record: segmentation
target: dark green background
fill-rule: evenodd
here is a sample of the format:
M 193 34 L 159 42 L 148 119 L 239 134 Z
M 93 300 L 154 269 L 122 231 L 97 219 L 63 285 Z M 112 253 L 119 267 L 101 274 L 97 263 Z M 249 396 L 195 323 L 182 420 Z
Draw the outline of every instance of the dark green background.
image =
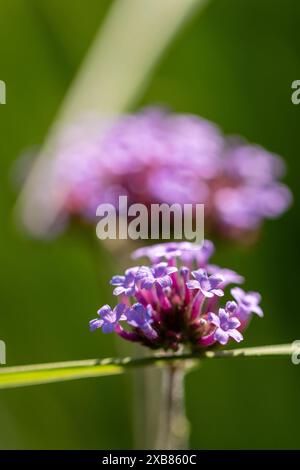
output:
M 107 0 L 0 0 L 0 78 L 7 83 L 7 105 L 0 107 L 1 222 L 0 241 L 0 339 L 6 340 L 8 365 L 108 356 L 118 354 L 112 336 L 88 333 L 88 323 L 100 305 L 112 300 L 107 282 L 115 269 L 112 255 L 103 251 L 96 262 L 90 245 L 78 234 L 70 231 L 54 243 L 43 243 L 24 238 L 16 229 L 11 215 L 17 193 L 12 188 L 11 170 L 14 162 L 23 150 L 42 142 L 69 85 L 110 4 Z M 288 342 L 300 338 L 300 318 L 297 293 L 299 288 L 299 193 L 300 145 L 299 124 L 300 108 L 291 103 L 291 81 L 300 78 L 300 2 L 296 0 L 211 0 L 204 12 L 193 18 L 176 39 L 158 67 L 140 104 L 164 103 L 175 110 L 197 113 L 218 123 L 226 133 L 240 134 L 284 156 L 289 170 L 286 180 L 294 194 L 295 201 L 291 210 L 280 220 L 266 223 L 257 245 L 250 249 L 220 246 L 214 261 L 236 269 L 246 276 L 248 288 L 259 290 L 263 294 L 264 320 L 254 319 L 246 335 L 245 346 Z M 289 358 L 224 360 L 207 362 L 187 379 L 187 410 L 192 424 L 191 443 L 192 448 L 300 448 L 299 424 L 300 420 L 300 367 L 293 366 Z M 127 448 L 133 446 L 131 377 L 123 376 L 4 391 L 0 391 L 0 448 Z

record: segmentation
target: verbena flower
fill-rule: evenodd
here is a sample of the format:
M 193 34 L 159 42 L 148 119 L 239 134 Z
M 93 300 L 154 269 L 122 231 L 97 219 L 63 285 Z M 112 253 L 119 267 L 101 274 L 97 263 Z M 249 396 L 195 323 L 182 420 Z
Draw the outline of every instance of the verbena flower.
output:
M 123 294 L 127 296 L 131 296 L 134 295 L 135 289 L 135 281 L 136 273 L 139 268 L 130 268 L 125 271 L 125 272 L 124 276 L 113 276 L 113 277 L 110 282 L 111 285 L 116 286 L 113 292 L 114 295 L 119 295 Z
M 90 221 L 96 218 L 96 209 L 99 204 L 108 202 L 118 206 L 119 195 L 127 195 L 129 204 L 142 203 L 148 207 L 153 203 L 201 203 L 205 204 L 206 227 L 230 237 L 243 238 L 245 232 L 257 231 L 264 219 L 280 216 L 291 204 L 291 192 L 279 181 L 284 175 L 284 163 L 280 158 L 258 146 L 224 137 L 216 126 L 205 120 L 192 115 L 173 114 L 161 109 L 147 109 L 133 115 L 122 116 L 104 127 L 102 120 L 73 126 L 66 130 L 58 143 L 52 171 L 53 191 L 47 196 L 58 199 L 65 217 L 71 216 Z M 172 252 L 172 244 L 164 250 Z
M 226 309 L 220 308 L 217 316 L 213 311 L 208 314 L 208 319 L 216 328 L 213 334 L 214 339 L 223 345 L 227 344 L 228 340 L 231 338 L 238 342 L 242 341 L 243 337 L 237 328 L 241 326 L 241 323 L 237 317 L 232 316 L 232 312 L 224 307 Z
M 231 294 L 237 302 L 239 308 L 240 316 L 243 321 L 247 321 L 253 312 L 254 313 L 261 317 L 263 316 L 263 312 L 259 304 L 261 300 L 260 294 L 256 292 L 246 292 L 242 289 L 238 287 L 234 287 L 236 288 L 231 289 Z
M 203 268 L 198 270 L 191 273 L 196 280 L 189 280 L 186 284 L 189 289 L 199 289 L 205 297 L 210 298 L 216 296 L 223 296 L 224 294 L 223 290 L 219 287 L 224 281 L 223 276 L 217 274 L 213 274 L 209 276 Z
M 172 280 L 170 274 L 171 274 L 177 271 L 177 267 L 169 266 L 166 262 L 162 262 L 154 265 L 152 268 L 146 267 L 142 267 L 137 271 L 136 278 L 137 282 L 139 279 L 141 288 L 150 289 L 154 286 L 157 285 L 163 288 L 170 287 L 172 286 Z
M 152 328 L 151 324 L 153 323 L 152 308 L 150 304 L 145 307 L 145 306 L 139 303 L 135 303 L 132 307 L 127 309 L 127 323 L 135 328 L 139 329 L 144 334 L 147 339 L 153 340 L 157 338 L 157 332 Z
M 147 255 L 156 260 L 149 265 L 137 266 L 126 271 L 124 276 L 114 276 L 111 283 L 121 289 L 113 292 L 119 296 L 119 302 L 113 310 L 106 305 L 98 311 L 99 318 L 90 322 L 91 331 L 101 327 L 105 333 L 113 331 L 126 340 L 138 342 L 152 349 L 177 350 L 183 345 L 192 349 L 210 347 L 217 344 L 225 345 L 231 339 L 239 343 L 243 338 L 242 332 L 248 324 L 253 313 L 263 316 L 259 303 L 261 298 L 259 294 L 254 292 L 246 292 L 237 286 L 231 289 L 232 300 L 228 300 L 227 286 L 232 283 L 241 283 L 244 279 L 233 271 L 208 264 L 207 247 L 212 254 L 213 248 L 212 242 L 206 241 L 202 246 L 193 244 L 175 243 L 148 247 L 134 252 L 134 257 Z M 226 300 L 222 307 L 222 299 L 225 294 Z
M 100 327 L 104 333 L 109 333 L 113 332 L 121 319 L 125 320 L 126 318 L 125 316 L 121 317 L 126 308 L 125 304 L 120 303 L 112 310 L 109 305 L 105 305 L 98 310 L 98 314 L 99 318 L 95 319 L 90 322 L 90 327 L 92 331 Z
M 222 268 L 216 265 L 209 264 L 207 267 L 207 272 L 210 274 L 219 274 L 223 279 L 222 287 L 226 286 L 230 284 L 242 284 L 244 281 L 244 277 L 240 275 L 234 271 L 230 269 Z

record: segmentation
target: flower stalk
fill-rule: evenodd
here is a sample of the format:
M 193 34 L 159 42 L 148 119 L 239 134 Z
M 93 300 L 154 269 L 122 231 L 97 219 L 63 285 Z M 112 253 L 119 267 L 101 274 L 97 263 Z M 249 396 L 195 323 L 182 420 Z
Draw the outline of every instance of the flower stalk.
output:
M 161 405 L 158 434 L 157 434 L 156 449 L 165 450 L 177 450 L 188 449 L 189 427 L 189 423 L 185 414 L 185 395 L 184 390 L 185 368 L 184 364 L 168 364 L 163 370 Z

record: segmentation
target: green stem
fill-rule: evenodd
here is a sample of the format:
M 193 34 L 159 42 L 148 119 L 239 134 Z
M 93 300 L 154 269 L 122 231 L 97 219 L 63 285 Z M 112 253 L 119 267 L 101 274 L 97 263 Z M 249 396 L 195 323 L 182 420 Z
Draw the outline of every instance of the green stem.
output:
M 224 358 L 243 357 L 274 356 L 290 355 L 297 350 L 292 344 L 285 344 L 281 345 L 277 345 L 256 347 L 244 348 L 229 350 L 219 350 L 215 351 L 211 350 L 202 352 L 194 352 L 178 354 L 158 354 L 151 356 L 139 358 L 115 358 L 97 359 L 83 360 L 41 364 L 4 368 L 0 370 L 0 374 L 15 371 L 33 371 L 45 369 L 93 366 L 106 365 L 104 366 L 115 365 L 125 368 L 136 367 L 141 367 L 153 365 L 160 365 L 166 362 L 173 362 L 192 359 L 200 360 L 201 359 Z
M 108 375 L 113 375 L 123 373 L 127 370 L 134 368 L 150 366 L 157 366 L 162 367 L 168 364 L 174 365 L 183 361 L 190 361 L 193 365 L 197 365 L 197 361 L 216 358 L 254 357 L 273 356 L 290 356 L 294 354 L 300 355 L 299 347 L 295 343 L 291 344 L 246 348 L 230 350 L 211 350 L 200 353 L 194 352 L 179 354 L 158 354 L 151 356 L 139 358 L 118 358 L 98 359 L 53 363 L 23 366 L 13 367 L 4 367 L 0 369 L 0 388 L 10 388 L 70 380 Z
M 160 406 L 160 417 L 156 445 L 156 449 L 173 450 L 188 449 L 189 425 L 185 413 L 185 396 L 184 389 L 185 367 L 181 365 L 168 364 L 163 370 L 162 394 Z

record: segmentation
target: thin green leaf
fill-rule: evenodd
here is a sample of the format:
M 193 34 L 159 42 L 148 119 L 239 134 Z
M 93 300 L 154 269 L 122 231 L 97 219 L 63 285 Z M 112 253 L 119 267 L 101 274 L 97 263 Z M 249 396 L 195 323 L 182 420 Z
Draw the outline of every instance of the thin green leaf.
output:
M 0 389 L 26 386 L 79 379 L 120 374 L 131 368 L 151 366 L 157 366 L 161 367 L 170 362 L 192 360 L 195 364 L 202 359 L 246 357 L 281 356 L 290 356 L 295 352 L 299 352 L 294 344 L 286 344 L 282 345 L 268 346 L 228 350 L 206 351 L 201 354 L 197 353 L 173 354 L 161 354 L 140 358 L 127 358 L 119 359 L 115 358 L 86 360 L 12 367 L 5 367 L 0 369 Z
M 101 376 L 114 375 L 124 372 L 123 367 L 112 364 L 88 365 L 78 366 L 76 365 L 77 361 L 74 361 L 74 364 L 70 364 L 70 366 L 65 366 L 64 363 L 55 365 L 47 364 L 42 364 L 38 366 L 29 366 L 6 368 L 0 371 L 0 389 L 5 388 L 13 388 L 34 385 L 65 381 L 86 378 Z

